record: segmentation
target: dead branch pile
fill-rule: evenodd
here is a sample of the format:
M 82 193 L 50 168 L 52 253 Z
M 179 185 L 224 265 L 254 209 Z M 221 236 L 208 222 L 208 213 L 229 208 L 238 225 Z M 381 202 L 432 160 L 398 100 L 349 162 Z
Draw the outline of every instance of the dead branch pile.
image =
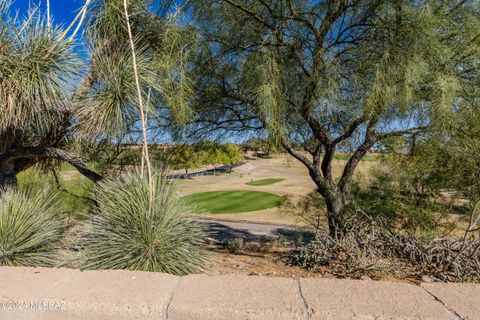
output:
M 292 264 L 297 265 L 312 271 L 319 271 L 327 267 L 329 271 L 341 276 L 349 276 L 358 277 L 364 275 L 369 275 L 378 270 L 400 272 L 419 277 L 426 275 L 444 281 L 480 281 L 480 240 L 473 237 L 467 237 L 467 232 L 462 239 L 444 238 L 424 241 L 411 234 L 393 234 L 383 229 L 375 222 L 355 219 L 342 235 L 334 237 L 325 232 L 318 231 L 314 239 L 309 243 L 296 248 L 290 255 L 288 261 Z

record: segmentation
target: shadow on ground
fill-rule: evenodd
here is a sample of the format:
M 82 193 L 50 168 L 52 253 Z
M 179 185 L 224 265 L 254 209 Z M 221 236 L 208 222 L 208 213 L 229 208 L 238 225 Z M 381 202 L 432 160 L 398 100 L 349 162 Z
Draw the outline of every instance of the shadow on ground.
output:
M 222 223 L 211 221 L 202 221 L 210 237 L 218 241 L 223 241 L 240 237 L 247 241 L 259 241 L 263 239 L 279 238 L 282 237 L 290 241 L 298 241 L 299 235 L 301 235 L 302 242 L 308 242 L 314 237 L 314 233 L 310 230 L 304 230 L 306 229 L 278 226 L 274 226 L 259 224 L 246 224 L 246 228 L 238 227 L 232 227 Z M 251 230 L 256 228 L 263 229 L 267 228 L 268 232 L 261 230 L 262 231 Z

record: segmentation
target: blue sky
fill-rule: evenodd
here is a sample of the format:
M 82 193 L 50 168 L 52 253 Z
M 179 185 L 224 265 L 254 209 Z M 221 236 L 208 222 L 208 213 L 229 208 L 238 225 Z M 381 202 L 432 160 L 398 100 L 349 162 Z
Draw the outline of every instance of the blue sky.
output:
M 78 11 L 82 6 L 84 4 L 84 0 L 50 0 L 50 6 L 51 16 L 56 23 L 63 24 L 70 24 L 73 19 Z M 26 14 L 28 10 L 29 6 L 36 6 L 40 4 L 42 11 L 46 10 L 46 0 L 14 0 L 11 10 L 19 12 L 20 17 Z

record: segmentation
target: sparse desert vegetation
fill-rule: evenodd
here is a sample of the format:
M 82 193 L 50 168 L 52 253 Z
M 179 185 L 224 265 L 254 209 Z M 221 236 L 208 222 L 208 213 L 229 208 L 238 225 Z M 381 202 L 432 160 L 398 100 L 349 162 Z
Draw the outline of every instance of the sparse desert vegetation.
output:
M 438 281 L 480 281 L 480 41 L 480 5 L 478 1 L 293 1 L 196 0 L 184 1 L 88 0 L 69 11 L 77 13 L 66 21 L 56 20 L 49 2 L 25 8 L 23 2 L 0 1 L 0 265 L 142 270 L 181 275 L 198 272 L 241 272 L 289 275 L 391 278 L 415 281 L 424 277 Z

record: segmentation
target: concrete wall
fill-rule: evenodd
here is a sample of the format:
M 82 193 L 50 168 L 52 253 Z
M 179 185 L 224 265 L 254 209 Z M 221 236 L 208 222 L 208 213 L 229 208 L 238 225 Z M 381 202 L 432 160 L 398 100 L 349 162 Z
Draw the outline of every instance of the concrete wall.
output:
M 251 276 L 220 276 L 192 275 L 181 277 L 156 273 L 120 271 L 84 271 L 64 269 L 0 267 L 0 320 L 7 320 L 54 320 L 58 319 L 107 320 L 139 319 L 202 320 L 223 319 L 227 320 L 246 319 L 273 319 L 277 320 L 310 319 L 334 320 L 351 319 L 365 320 L 370 319 L 428 319 L 432 320 L 455 319 L 480 319 L 480 286 L 472 284 L 425 284 L 417 285 L 389 282 L 311 278 L 307 279 L 297 279 Z

